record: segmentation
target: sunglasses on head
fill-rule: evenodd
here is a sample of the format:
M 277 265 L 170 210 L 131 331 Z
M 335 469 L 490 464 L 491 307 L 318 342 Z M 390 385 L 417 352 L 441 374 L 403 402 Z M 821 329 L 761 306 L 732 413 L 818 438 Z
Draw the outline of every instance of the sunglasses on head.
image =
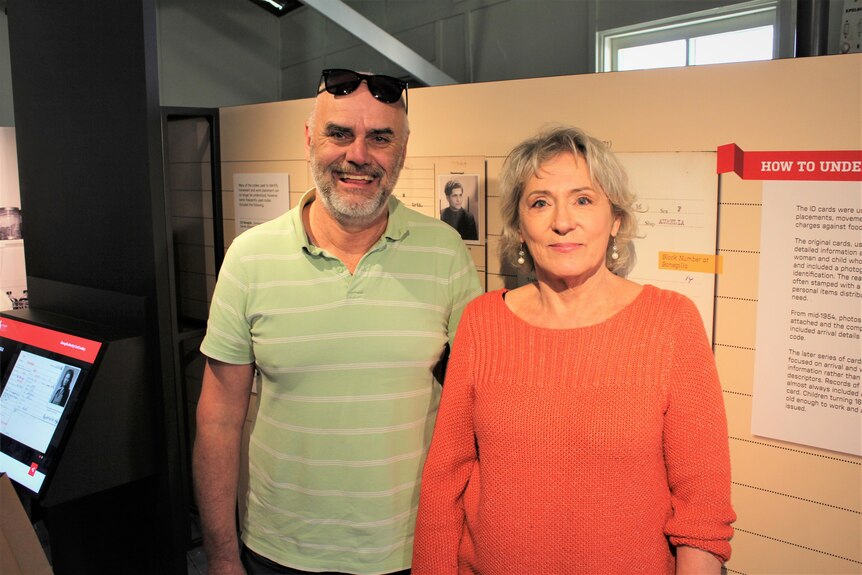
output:
M 407 109 L 407 83 L 397 78 L 385 75 L 378 75 L 364 74 L 345 69 L 324 69 L 322 73 L 322 86 L 318 91 L 318 95 L 324 91 L 334 95 L 346 95 L 354 92 L 364 80 L 372 96 L 382 102 L 389 104 L 395 103 L 400 100 L 403 91 L 405 95 L 405 113 Z

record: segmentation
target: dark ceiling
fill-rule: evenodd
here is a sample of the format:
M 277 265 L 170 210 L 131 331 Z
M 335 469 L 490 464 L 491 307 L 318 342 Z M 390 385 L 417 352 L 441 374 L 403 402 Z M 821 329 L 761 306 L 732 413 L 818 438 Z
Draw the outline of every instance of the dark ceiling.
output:
M 249 0 L 254 4 L 275 15 L 280 17 L 304 5 L 298 0 Z

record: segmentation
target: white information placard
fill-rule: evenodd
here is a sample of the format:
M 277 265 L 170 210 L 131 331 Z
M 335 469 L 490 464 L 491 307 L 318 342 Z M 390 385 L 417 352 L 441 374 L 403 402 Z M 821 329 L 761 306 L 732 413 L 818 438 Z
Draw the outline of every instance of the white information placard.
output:
M 715 289 L 715 275 L 717 271 L 716 244 L 718 180 L 716 173 L 716 154 L 711 152 L 690 152 L 686 153 L 617 153 L 628 174 L 631 187 L 638 199 L 635 209 L 638 220 L 639 235 L 634 242 L 638 262 L 628 277 L 637 283 L 649 284 L 683 293 L 696 304 L 701 314 L 708 338 L 712 339 Z
M 236 235 L 259 224 L 277 217 L 288 211 L 290 206 L 289 185 L 289 173 L 235 173 L 234 178 L 235 229 Z
M 768 181 L 763 184 L 760 267 L 752 428 L 753 434 L 855 455 L 862 455 L 862 313 L 862 182 Z

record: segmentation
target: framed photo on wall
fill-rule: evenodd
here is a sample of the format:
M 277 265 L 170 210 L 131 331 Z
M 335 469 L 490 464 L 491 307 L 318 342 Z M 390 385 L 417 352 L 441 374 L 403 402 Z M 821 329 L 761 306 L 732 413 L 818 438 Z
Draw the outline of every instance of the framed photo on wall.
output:
M 483 197 L 479 190 L 480 178 L 478 174 L 448 173 L 450 174 L 438 174 L 435 192 L 436 197 L 437 217 L 455 229 L 467 244 L 481 244 L 483 235 L 482 214 L 484 214 Z

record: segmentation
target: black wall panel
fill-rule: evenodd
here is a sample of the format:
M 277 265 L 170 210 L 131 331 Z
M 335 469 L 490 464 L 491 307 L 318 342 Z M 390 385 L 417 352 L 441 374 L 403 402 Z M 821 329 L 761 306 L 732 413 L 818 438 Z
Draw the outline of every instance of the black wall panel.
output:
M 32 308 L 97 321 L 139 333 L 146 342 L 145 376 L 150 382 L 157 430 L 151 447 L 164 457 L 152 482 L 153 507 L 158 511 L 151 538 L 163 560 L 158 573 L 185 573 L 185 544 L 188 540 L 188 505 L 183 492 L 185 447 L 180 437 L 174 377 L 173 317 L 170 278 L 171 259 L 167 230 L 157 65 L 156 0 L 8 0 L 7 9 L 29 301 Z

